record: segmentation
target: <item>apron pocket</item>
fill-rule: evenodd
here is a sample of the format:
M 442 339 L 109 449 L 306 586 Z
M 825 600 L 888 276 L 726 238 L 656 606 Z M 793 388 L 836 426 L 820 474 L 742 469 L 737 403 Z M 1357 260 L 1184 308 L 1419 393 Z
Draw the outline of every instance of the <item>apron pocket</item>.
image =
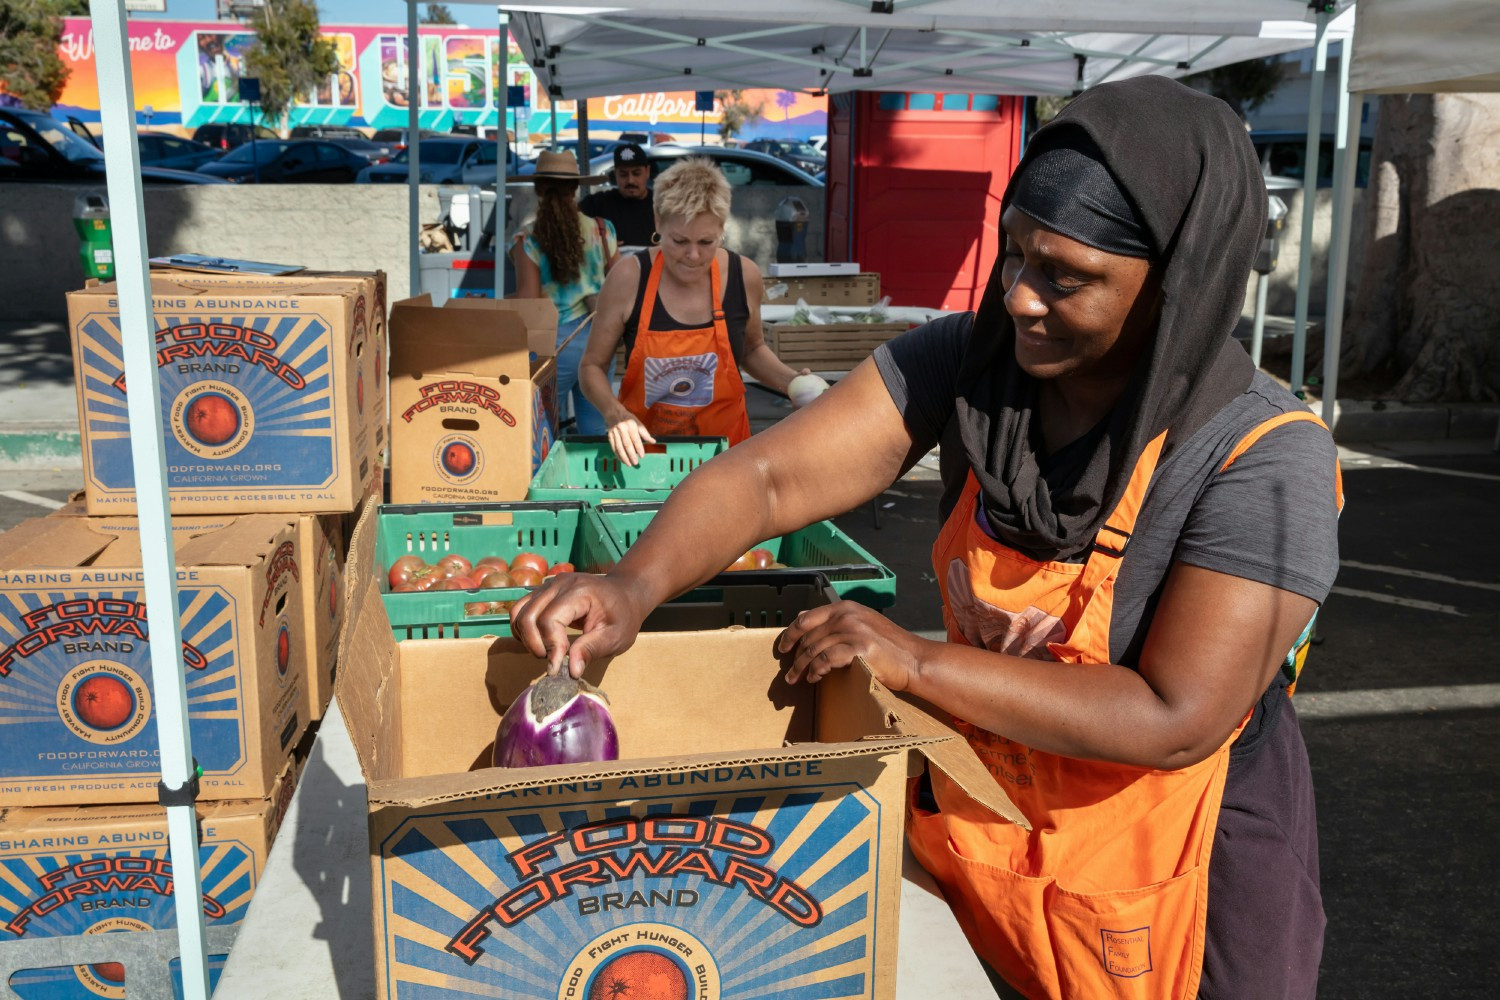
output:
M 1197 867 L 1171 879 L 1141 888 L 1097 893 L 1076 893 L 1061 887 L 1054 878 L 1030 877 L 963 856 L 948 837 L 942 816 L 914 811 L 912 831 L 945 872 L 934 871 L 977 952 L 1028 997 L 1061 1000 L 1184 1000 L 1195 991 L 1200 967 L 1194 956 L 1201 943 L 1200 911 L 1205 872 Z
M 1131 1000 L 1178 1000 L 1196 993 L 1201 963 L 1203 884 L 1207 872 L 1197 867 L 1175 877 L 1140 889 L 1084 894 L 1056 888 L 1049 901 L 1047 918 L 1064 996 L 1127 998 Z

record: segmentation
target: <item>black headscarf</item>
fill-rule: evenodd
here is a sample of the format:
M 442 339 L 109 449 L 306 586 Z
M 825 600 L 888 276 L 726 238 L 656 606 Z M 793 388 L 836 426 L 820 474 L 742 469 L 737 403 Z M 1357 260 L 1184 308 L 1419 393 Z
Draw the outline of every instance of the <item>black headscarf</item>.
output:
M 1187 437 L 1248 387 L 1255 368 L 1231 334 L 1240 314 L 1247 278 L 1264 231 L 1267 202 L 1258 162 L 1244 126 L 1225 103 L 1161 76 L 1146 76 L 1089 89 L 1035 135 L 1009 186 L 1001 207 L 1009 206 L 1020 179 L 1036 156 L 1061 144 L 1053 133 L 1080 129 L 1125 194 L 1144 229 L 1159 274 L 1161 307 L 1157 331 L 1126 390 L 1095 435 L 1066 448 L 1066 470 L 1043 470 L 1032 443 L 1038 384 L 1015 362 L 1015 326 L 1003 303 L 1002 254 L 997 259 L 975 319 L 973 333 L 958 376 L 956 416 L 967 458 L 980 484 L 986 517 L 998 538 L 1040 560 L 1067 560 L 1086 550 L 1122 496 L 1138 458 L 1150 440 L 1169 427 L 1168 446 Z

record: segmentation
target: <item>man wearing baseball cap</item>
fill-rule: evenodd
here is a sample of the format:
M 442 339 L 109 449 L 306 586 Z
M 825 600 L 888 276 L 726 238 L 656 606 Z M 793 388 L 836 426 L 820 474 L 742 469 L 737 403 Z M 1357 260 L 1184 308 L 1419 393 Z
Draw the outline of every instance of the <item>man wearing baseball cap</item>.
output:
M 614 227 L 622 246 L 643 247 L 651 245 L 655 227 L 652 194 L 648 186 L 650 167 L 644 150 L 638 144 L 628 143 L 614 148 L 614 188 L 590 194 L 580 202 L 579 208 L 584 214 L 609 221 Z

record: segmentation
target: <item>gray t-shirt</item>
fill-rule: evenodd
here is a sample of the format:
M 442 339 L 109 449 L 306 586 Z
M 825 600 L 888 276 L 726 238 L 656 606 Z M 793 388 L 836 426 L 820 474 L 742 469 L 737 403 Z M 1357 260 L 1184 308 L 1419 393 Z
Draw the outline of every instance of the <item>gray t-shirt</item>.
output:
M 1163 458 L 1158 466 L 1116 581 L 1110 645 L 1113 662 L 1132 666 L 1137 662 L 1162 585 L 1174 560 L 1296 592 L 1321 604 L 1331 588 L 1338 567 L 1335 486 L 1336 450 L 1330 434 L 1320 425 L 1306 420 L 1284 425 L 1263 436 L 1225 471 L 1219 471 L 1238 442 L 1260 422 L 1306 406 L 1267 376 L 1257 373 L 1249 389 Z M 956 378 L 971 330 L 972 313 L 947 316 L 894 338 L 875 351 L 875 360 L 896 405 L 919 445 L 941 445 L 940 468 L 944 489 L 939 515 L 946 520 L 963 488 L 969 467 L 954 418 Z

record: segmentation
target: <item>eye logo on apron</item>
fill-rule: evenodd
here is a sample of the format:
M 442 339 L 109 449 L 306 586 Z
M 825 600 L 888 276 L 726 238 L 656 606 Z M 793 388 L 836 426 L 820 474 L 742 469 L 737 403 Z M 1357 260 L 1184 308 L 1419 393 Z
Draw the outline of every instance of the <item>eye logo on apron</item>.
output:
M 644 359 L 645 375 L 645 400 L 648 407 L 663 402 L 682 407 L 703 407 L 712 402 L 719 359 L 716 354 L 699 354 L 680 357 L 648 357 Z

